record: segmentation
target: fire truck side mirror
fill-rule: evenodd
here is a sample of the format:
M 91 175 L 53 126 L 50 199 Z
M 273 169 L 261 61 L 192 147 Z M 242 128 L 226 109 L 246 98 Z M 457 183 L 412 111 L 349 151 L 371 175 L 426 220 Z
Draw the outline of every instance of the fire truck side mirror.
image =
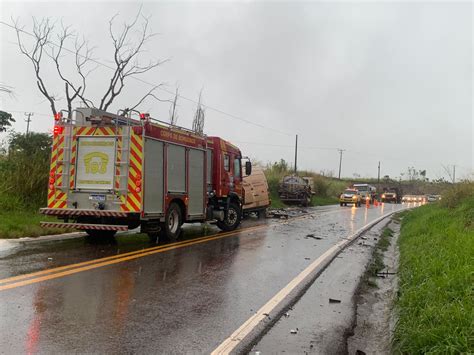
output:
M 245 173 L 247 176 L 251 175 L 252 169 L 252 165 L 250 161 L 246 161 L 245 164 Z

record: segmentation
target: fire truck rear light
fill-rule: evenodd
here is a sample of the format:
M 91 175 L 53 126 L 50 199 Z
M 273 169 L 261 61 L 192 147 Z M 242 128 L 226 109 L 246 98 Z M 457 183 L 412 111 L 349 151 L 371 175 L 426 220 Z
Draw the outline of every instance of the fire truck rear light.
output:
M 141 192 L 141 188 L 140 187 L 136 187 L 135 190 L 135 192 L 140 193 Z
M 54 172 L 50 172 L 50 177 L 54 177 L 55 175 L 55 173 Z
M 58 121 L 62 118 L 62 114 L 60 111 L 58 114 L 57 112 L 54 116 L 54 120 L 56 121 Z
M 50 190 L 54 190 L 54 185 L 52 184 L 50 184 L 49 187 Z
M 58 135 L 63 133 L 64 127 L 62 126 L 54 126 L 54 127 L 53 131 L 54 135 Z
M 140 119 L 145 119 L 146 118 L 146 114 L 144 113 L 140 113 Z
M 141 180 L 137 180 L 136 182 L 136 186 L 139 187 L 140 187 L 142 183 Z
M 52 184 L 56 181 L 55 180 L 52 176 L 49 180 L 50 184 Z

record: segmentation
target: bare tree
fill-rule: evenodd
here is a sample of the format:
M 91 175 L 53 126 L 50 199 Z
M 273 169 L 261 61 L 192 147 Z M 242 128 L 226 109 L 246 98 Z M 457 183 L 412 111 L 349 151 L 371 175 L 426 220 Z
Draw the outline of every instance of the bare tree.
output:
M 72 110 L 74 101 L 79 101 L 87 107 L 96 107 L 102 110 L 107 110 L 122 92 L 128 77 L 144 74 L 166 62 L 168 60 L 152 60 L 143 65 L 140 61 L 141 56 L 150 40 L 156 35 L 149 30 L 149 18 L 142 15 L 141 8 L 130 23 L 124 23 L 117 31 L 115 24 L 118 15 L 114 15 L 109 21 L 109 34 L 114 48 L 113 53 L 114 66 L 109 66 L 98 62 L 93 56 L 94 49 L 85 38 L 80 36 L 68 26 L 61 23 L 60 28 L 47 17 L 39 21 L 33 17 L 33 33 L 26 32 L 17 20 L 12 22 L 17 34 L 17 42 L 20 50 L 31 62 L 35 72 L 38 89 L 49 102 L 53 114 L 58 113 L 57 103 L 61 98 L 49 91 L 41 69 L 46 57 L 50 59 L 55 67 L 59 78 L 64 83 L 64 95 L 69 115 Z M 107 85 L 105 92 L 100 98 L 98 106 L 86 95 L 87 79 L 90 73 L 100 65 L 108 67 L 113 73 Z M 159 100 L 155 92 L 162 84 L 154 86 L 133 105 L 123 105 L 130 108 L 124 110 L 133 110 L 147 98 L 153 98 Z M 63 62 L 66 51 L 74 56 L 74 61 L 66 64 L 75 69 L 75 78 L 66 75 Z M 24 35 L 30 35 L 33 39 L 31 46 L 25 45 Z M 73 43 L 74 49 L 67 48 L 68 43 Z
M 200 135 L 203 135 L 204 130 L 205 114 L 205 110 L 202 104 L 202 89 L 199 95 L 199 98 L 196 110 L 193 121 L 193 123 L 192 127 L 193 131 Z
M 174 99 L 172 101 L 170 108 L 170 124 L 172 125 L 176 125 L 178 117 L 177 110 L 177 103 L 179 95 L 179 87 L 176 87 Z
M 444 165 L 442 164 L 443 169 L 448 176 L 450 181 L 454 182 L 455 179 L 454 170 L 452 167 L 448 165 Z M 451 170 L 452 168 L 453 170 Z

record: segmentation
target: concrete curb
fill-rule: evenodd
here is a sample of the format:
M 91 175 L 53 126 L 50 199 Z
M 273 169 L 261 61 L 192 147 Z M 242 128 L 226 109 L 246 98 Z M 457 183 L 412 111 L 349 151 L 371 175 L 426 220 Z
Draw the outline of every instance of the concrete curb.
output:
M 64 240 L 77 238 L 85 236 L 87 234 L 84 232 L 72 232 L 70 233 L 54 234 L 35 237 L 27 237 L 12 239 L 14 238 L 4 238 L 6 239 L 1 238 L 0 240 L 2 241 L 6 241 L 14 243 L 29 243 L 49 241 Z
M 306 291 L 333 260 L 346 248 L 354 242 L 367 231 L 377 224 L 395 214 L 408 209 L 408 208 L 401 210 L 390 212 L 376 219 L 358 230 L 350 236 L 344 239 L 334 246 L 335 250 L 330 254 L 324 258 L 323 262 L 313 270 L 299 283 L 290 291 L 286 297 L 273 306 L 273 309 L 261 315 L 259 311 L 253 316 L 249 320 L 255 317 L 261 317 L 257 325 L 252 328 L 249 332 L 245 333 L 245 324 L 235 332 L 215 349 L 211 354 L 226 354 L 230 353 L 235 354 L 248 353 L 253 345 L 279 320 L 286 310 L 292 306 L 303 296 Z M 241 336 L 239 334 L 239 330 L 244 327 L 244 329 Z M 267 302 L 261 309 L 269 305 Z
M 72 233 L 55 234 L 36 237 L 28 237 L 13 239 L 0 239 L 0 241 L 6 241 L 14 243 L 38 243 L 50 241 L 58 241 L 63 240 L 74 239 L 84 237 L 88 234 L 84 232 L 70 232 Z M 131 230 L 124 232 L 118 232 L 117 235 L 128 234 L 135 234 L 139 232 L 139 228 L 135 230 Z

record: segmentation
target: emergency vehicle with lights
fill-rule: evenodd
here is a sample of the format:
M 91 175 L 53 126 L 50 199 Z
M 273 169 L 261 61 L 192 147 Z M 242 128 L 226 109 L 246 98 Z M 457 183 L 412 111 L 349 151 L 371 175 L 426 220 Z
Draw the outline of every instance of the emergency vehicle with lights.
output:
M 243 193 L 242 182 L 242 155 L 239 148 L 221 138 L 199 135 L 187 129 L 153 119 L 147 114 L 112 114 L 92 108 L 80 108 L 73 111 L 70 117 L 65 117 L 60 113 L 55 116 L 55 121 L 47 200 L 47 207 L 40 210 L 43 214 L 58 217 L 62 222 L 40 222 L 43 227 L 70 228 L 84 230 L 93 238 L 113 235 L 118 231 L 126 231 L 140 227 L 142 232 L 148 234 L 151 240 L 156 241 L 161 238 L 173 241 L 177 239 L 183 223 L 214 220 L 220 229 L 227 231 L 237 228 L 242 218 Z M 251 175 L 251 162 L 245 161 L 245 173 Z
M 339 198 L 340 206 L 347 206 L 347 204 L 351 204 L 355 207 L 360 207 L 362 199 L 358 189 L 348 188 L 341 194 Z

